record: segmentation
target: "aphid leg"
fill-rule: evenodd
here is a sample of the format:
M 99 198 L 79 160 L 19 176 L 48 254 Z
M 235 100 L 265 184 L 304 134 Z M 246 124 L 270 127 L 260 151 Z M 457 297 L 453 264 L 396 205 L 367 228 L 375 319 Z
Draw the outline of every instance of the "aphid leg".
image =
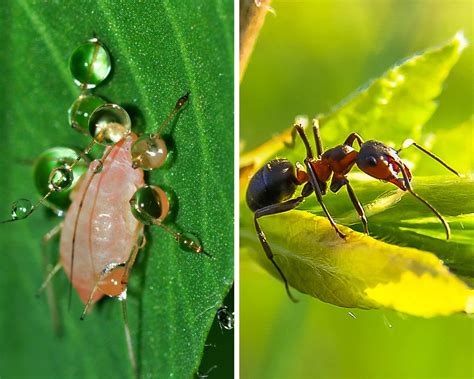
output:
M 127 301 L 126 297 L 121 300 L 122 306 L 122 312 L 124 323 L 124 329 L 127 346 L 128 353 L 131 364 L 134 371 L 137 377 L 138 377 L 137 372 L 137 367 L 135 355 L 133 349 L 132 341 L 131 336 L 128 319 L 128 314 Z
M 204 254 L 213 260 L 215 259 L 212 255 L 204 250 L 200 242 L 197 237 L 190 233 L 186 232 L 177 232 L 173 230 L 164 224 L 161 219 L 156 219 L 153 225 L 159 226 L 174 238 L 180 247 L 184 250 L 200 254 Z
M 453 173 L 458 176 L 460 176 L 460 175 L 457 171 L 452 168 L 441 159 L 434 154 L 415 142 L 415 141 L 411 139 L 406 139 L 402 145 L 402 147 L 397 150 L 397 153 L 410 146 L 414 146 L 423 152 L 428 155 L 442 165 L 447 169 Z
M 177 103 L 173 109 L 162 123 L 154 134 L 160 135 L 163 130 L 166 126 L 176 115 L 185 105 L 188 101 L 190 93 L 189 90 L 185 95 L 178 99 Z
M 275 261 L 274 256 L 270 247 L 267 241 L 266 237 L 259 224 L 258 219 L 264 216 L 281 213 L 291 210 L 295 208 L 304 200 L 304 196 L 300 196 L 298 197 L 281 203 L 270 205 L 256 211 L 254 215 L 254 222 L 258 237 L 267 257 L 272 263 L 279 273 L 285 285 L 286 291 L 289 297 L 293 302 L 298 302 L 291 294 L 287 280 L 281 269 Z
M 359 216 L 363 226 L 365 234 L 369 235 L 367 218 L 366 217 L 364 210 L 361 204 L 355 194 L 349 182 L 350 181 L 346 181 L 346 187 L 350 198 Z
M 313 118 L 313 126 L 312 126 L 315 143 L 316 148 L 317 152 L 317 157 L 320 158 L 324 151 L 320 134 L 319 121 L 316 117 L 314 120 Z
M 409 176 L 409 172 L 405 165 L 400 161 L 396 162 L 400 167 L 406 189 L 409 192 L 416 198 L 425 205 L 434 213 L 444 226 L 446 234 L 446 239 L 449 240 L 450 238 L 450 229 L 449 225 L 442 215 L 429 203 L 421 197 L 416 193 L 414 192 L 410 182 Z
M 356 133 L 351 133 L 346 139 L 344 143 L 344 145 L 353 146 L 354 141 L 357 141 L 359 145 L 360 148 L 364 142 L 360 135 Z
M 100 278 L 97 282 L 96 282 L 89 296 L 88 300 L 80 317 L 80 320 L 84 320 L 86 315 L 93 300 L 94 296 L 97 291 L 99 286 L 100 280 L 102 278 L 102 274 Z
M 323 210 L 331 225 L 335 230 L 339 237 L 345 239 L 345 235 L 339 230 L 337 226 L 325 205 L 323 201 L 321 188 L 320 188 L 316 173 L 315 172 L 312 165 L 310 163 L 314 161 L 312 150 L 308 139 L 303 129 L 303 128 L 297 126 L 296 129 L 300 136 L 305 146 L 307 151 L 307 155 L 304 161 L 305 163 L 310 182 L 313 188 L 316 195 L 317 199 Z
M 60 335 L 62 331 L 62 328 L 58 312 L 57 302 L 55 297 L 53 288 L 49 284 L 51 280 L 55 275 L 62 267 L 59 261 L 53 268 L 49 269 L 49 260 L 47 257 L 47 247 L 48 243 L 60 233 L 64 224 L 61 222 L 43 236 L 42 241 L 42 254 L 44 265 L 45 274 L 47 272 L 45 279 L 40 287 L 36 292 L 36 296 L 39 297 L 46 288 L 48 303 L 50 310 L 53 327 L 56 335 Z

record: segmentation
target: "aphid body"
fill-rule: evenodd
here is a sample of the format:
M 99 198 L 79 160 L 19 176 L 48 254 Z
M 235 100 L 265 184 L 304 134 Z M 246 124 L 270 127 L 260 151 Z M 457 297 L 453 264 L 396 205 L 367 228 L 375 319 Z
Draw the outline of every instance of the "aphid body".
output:
M 122 283 L 123 269 L 111 276 L 103 275 L 103 271 L 125 263 L 136 247 L 144 226 L 131 213 L 129 202 L 136 190 L 144 185 L 144 175 L 142 169 L 133 169 L 130 151 L 136 136 L 132 134 L 125 139 L 113 146 L 108 157 L 104 161 L 102 169 L 99 174 L 93 173 L 96 168 L 94 162 L 90 166 L 88 171 L 81 179 L 80 186 L 73 194 L 73 201 L 66 214 L 60 241 L 61 262 L 66 273 L 83 302 L 86 303 L 100 277 L 104 276 L 93 298 L 92 303 L 98 300 L 105 294 L 111 296 L 119 296 L 126 288 L 126 283 Z M 71 275 L 71 262 L 73 271 Z

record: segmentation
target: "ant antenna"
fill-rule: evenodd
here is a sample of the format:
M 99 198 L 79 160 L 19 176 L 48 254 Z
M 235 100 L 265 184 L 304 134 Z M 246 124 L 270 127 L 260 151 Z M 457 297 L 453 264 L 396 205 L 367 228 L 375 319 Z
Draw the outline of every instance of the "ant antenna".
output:
M 412 139 L 408 139 L 403 143 L 401 148 L 397 150 L 397 154 L 398 153 L 402 150 L 410 146 L 415 146 L 415 147 L 429 156 L 445 167 L 447 169 L 459 177 L 461 176 L 457 171 L 452 168 L 446 163 L 441 159 L 434 154 L 418 144 L 413 140 Z
M 420 196 L 416 193 L 414 192 L 410 182 L 407 174 L 405 165 L 401 162 L 397 162 L 401 169 L 401 171 L 406 189 L 416 198 L 424 204 L 434 213 L 444 226 L 446 234 L 446 239 L 449 240 L 450 238 L 450 228 L 447 222 L 441 214 L 430 204 Z

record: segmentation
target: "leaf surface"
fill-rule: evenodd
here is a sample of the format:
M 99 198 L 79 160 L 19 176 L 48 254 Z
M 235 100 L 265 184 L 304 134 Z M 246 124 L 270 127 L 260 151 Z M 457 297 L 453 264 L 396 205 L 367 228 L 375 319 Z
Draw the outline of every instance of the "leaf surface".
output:
M 77 46 L 95 33 L 111 52 L 113 63 L 112 76 L 94 92 L 130 110 L 135 126 L 148 131 L 156 130 L 178 99 L 187 91 L 191 91 L 190 102 L 164 133 L 174 154 L 171 166 L 148 175 L 149 182 L 173 191 L 177 199 L 175 225 L 198 236 L 216 261 L 181 251 L 174 240 L 162 230 L 149 229 L 148 243 L 132 273 L 132 282 L 129 288 L 129 312 L 131 332 L 142 376 L 188 378 L 198 369 L 206 338 L 216 312 L 233 281 L 232 160 L 228 158 L 233 150 L 233 8 L 231 2 L 218 0 L 207 2 L 141 2 L 120 1 L 37 3 L 22 0 L 9 2 L 0 8 L 0 31 L 6 37 L 0 58 L 2 98 L 4 109 L 1 116 L 1 169 L 4 174 L 1 195 L 0 214 L 8 218 L 10 204 L 18 198 L 37 199 L 32 175 L 32 161 L 43 151 L 52 146 L 74 145 L 83 149 L 89 141 L 70 129 L 67 122 L 67 110 L 79 93 L 68 71 L 68 57 Z M 67 310 L 67 280 L 62 272 L 53 281 L 59 308 L 58 318 L 64 326 L 63 337 L 54 336 L 52 317 L 45 297 L 38 300 L 33 296 L 43 279 L 41 251 L 41 237 L 58 222 L 43 209 L 36 212 L 27 220 L 2 226 L 0 230 L 2 250 L 0 284 L 0 377 L 128 377 L 132 375 L 125 345 L 120 303 L 107 299 L 98 304 L 84 322 L 78 321 L 83 307 L 74 294 L 72 310 Z M 56 240 L 47 249 L 53 263 L 58 247 Z

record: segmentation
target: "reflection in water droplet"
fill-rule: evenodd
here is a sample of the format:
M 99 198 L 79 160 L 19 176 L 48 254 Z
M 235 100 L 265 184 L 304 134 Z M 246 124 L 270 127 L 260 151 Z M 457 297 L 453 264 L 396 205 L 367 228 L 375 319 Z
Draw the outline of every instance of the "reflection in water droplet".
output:
M 228 310 L 227 306 L 223 306 L 218 309 L 217 314 L 217 319 L 221 328 L 221 329 L 232 330 L 234 327 L 234 313 L 229 310 Z
M 385 326 L 389 328 L 389 329 L 393 328 L 393 326 L 389 320 L 388 319 L 386 315 L 384 313 L 383 318 Z
M 18 220 L 26 218 L 31 212 L 33 208 L 32 204 L 31 203 L 28 199 L 19 199 L 12 204 L 11 211 L 11 216 L 13 220 Z
M 355 314 L 352 312 L 348 312 L 348 315 L 354 319 L 356 319 L 357 318 Z
M 214 365 L 204 373 L 200 373 L 198 370 L 196 373 L 197 377 L 201 379 L 204 379 L 209 377 L 210 372 L 217 368 L 219 366 L 215 365 Z

